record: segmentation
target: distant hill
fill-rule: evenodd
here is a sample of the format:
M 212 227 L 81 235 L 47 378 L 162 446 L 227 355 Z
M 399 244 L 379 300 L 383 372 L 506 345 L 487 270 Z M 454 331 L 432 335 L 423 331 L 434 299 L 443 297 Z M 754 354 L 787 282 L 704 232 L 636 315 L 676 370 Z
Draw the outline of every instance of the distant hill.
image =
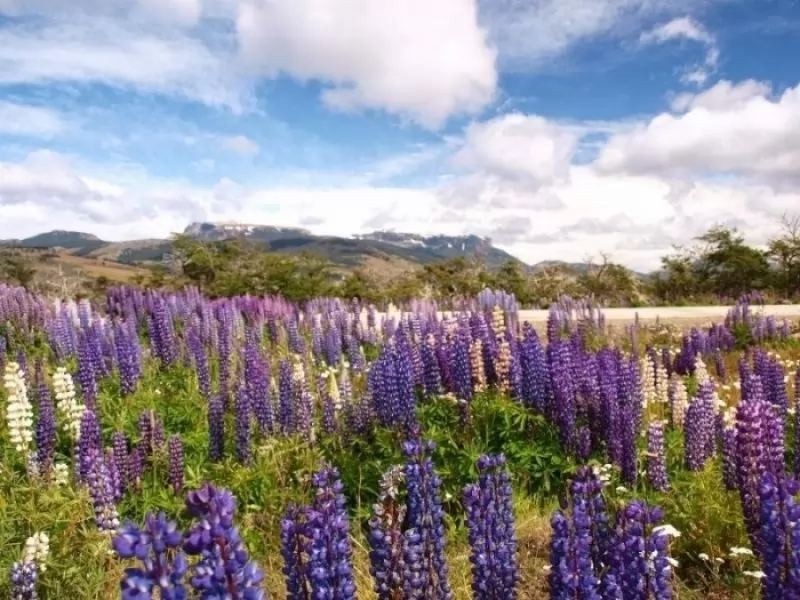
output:
M 379 231 L 350 238 L 317 235 L 306 229 L 260 225 L 196 222 L 186 227 L 183 234 L 199 240 L 212 241 L 240 238 L 265 245 L 265 249 L 288 254 L 312 252 L 343 268 L 351 268 L 368 263 L 373 268 L 379 268 L 382 263 L 394 266 L 405 264 L 410 267 L 458 257 L 470 258 L 476 256 L 490 267 L 497 267 L 509 260 L 519 260 L 506 252 L 493 246 L 490 239 L 473 235 L 457 236 L 424 236 L 415 234 Z M 166 239 L 146 239 L 117 242 L 108 242 L 88 233 L 65 231 L 51 231 L 20 240 L 2 240 L 0 245 L 30 248 L 52 248 L 77 256 L 131 264 L 155 264 L 167 259 L 172 250 L 172 242 Z

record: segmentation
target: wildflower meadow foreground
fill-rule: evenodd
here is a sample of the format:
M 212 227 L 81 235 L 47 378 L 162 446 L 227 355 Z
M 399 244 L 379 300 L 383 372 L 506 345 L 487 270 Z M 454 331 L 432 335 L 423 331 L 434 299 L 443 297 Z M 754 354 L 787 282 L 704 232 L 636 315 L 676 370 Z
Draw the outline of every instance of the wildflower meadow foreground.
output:
M 351 302 L 323 298 L 298 306 L 278 298 L 207 299 L 194 289 L 175 292 L 112 288 L 103 302 L 55 302 L 0 284 L 0 365 L 4 373 L 0 434 L 0 595 L 14 599 L 266 599 L 495 600 L 800 599 L 800 426 L 797 409 L 800 348 L 793 324 L 759 316 L 757 304 L 743 297 L 722 323 L 689 331 L 637 324 L 613 331 L 590 303 L 565 299 L 552 307 L 546 329 L 520 322 L 514 297 L 486 290 L 464 311 L 442 317 L 431 302 L 413 302 L 413 311 L 385 316 Z

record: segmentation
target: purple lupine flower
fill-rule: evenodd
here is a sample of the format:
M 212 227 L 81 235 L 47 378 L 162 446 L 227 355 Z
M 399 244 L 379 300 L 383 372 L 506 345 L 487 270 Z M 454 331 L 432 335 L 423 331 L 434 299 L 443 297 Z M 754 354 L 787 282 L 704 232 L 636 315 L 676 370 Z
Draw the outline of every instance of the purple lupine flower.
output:
M 285 435 L 291 435 L 295 433 L 297 429 L 295 410 L 293 399 L 293 380 L 292 368 L 288 360 L 285 359 L 280 361 L 278 383 L 279 393 L 278 406 L 279 408 L 278 421 L 281 433 Z
M 653 489 L 657 491 L 665 491 L 669 485 L 666 468 L 666 457 L 664 441 L 664 427 L 662 422 L 652 422 L 649 426 L 647 432 L 647 448 L 648 452 L 647 465 L 647 475 L 648 481 Z
M 736 428 L 732 427 L 728 427 L 723 430 L 722 439 L 723 482 L 727 490 L 731 491 L 737 489 L 737 474 L 736 470 L 737 452 Z
M 761 569 L 765 576 L 762 580 L 762 599 L 767 600 L 776 598 L 795 600 L 800 596 L 800 503 L 796 498 L 800 490 L 800 481 L 792 477 L 784 477 L 768 471 L 763 475 L 759 484 L 760 513 Z
M 249 464 L 252 460 L 251 431 L 251 409 L 250 400 L 245 385 L 240 385 L 235 394 L 235 452 L 237 460 L 242 464 Z
M 95 362 L 92 355 L 93 349 L 88 338 L 88 335 L 84 333 L 80 338 L 78 353 L 78 368 L 77 377 L 84 403 L 88 410 L 96 410 L 96 402 L 98 393 L 97 382 L 97 376 L 94 366 Z
M 737 482 L 745 524 L 754 552 L 760 553 L 760 514 L 758 488 L 762 474 L 769 469 L 769 457 L 765 441 L 765 415 L 767 408 L 766 403 L 758 397 L 744 397 L 739 403 L 736 410 Z
M 577 415 L 575 383 L 571 371 L 572 356 L 569 343 L 561 341 L 556 341 L 548 347 L 550 374 L 550 378 L 552 386 L 552 402 L 555 412 L 555 421 L 559 428 L 561 443 L 568 452 L 574 450 L 576 419 Z
M 373 506 L 371 518 L 368 523 L 369 531 L 368 539 L 370 546 L 370 572 L 374 580 L 374 587 L 378 600 L 403 600 L 403 534 L 402 529 L 407 507 L 399 501 L 399 485 L 404 477 L 402 467 L 395 467 L 383 475 L 380 484 L 380 495 L 377 503 Z
M 713 444 L 714 434 L 713 407 L 711 419 L 709 421 L 709 407 L 705 399 L 699 396 L 689 404 L 686 413 L 684 428 L 684 451 L 686 468 L 691 471 L 699 471 L 704 469 L 707 461 L 710 457 L 709 452 L 709 439 Z
M 186 338 L 187 347 L 192 357 L 197 375 L 198 387 L 200 393 L 206 400 L 210 399 L 212 391 L 211 376 L 208 358 L 200 333 L 196 328 L 192 327 L 187 331 Z
M 448 581 L 448 567 L 445 556 L 444 516 L 440 496 L 441 480 L 435 470 L 429 454 L 436 448 L 432 442 L 423 441 L 418 438 L 418 431 L 415 426 L 410 440 L 404 443 L 403 450 L 407 458 L 405 474 L 408 497 L 407 529 L 404 534 L 403 558 L 405 563 L 404 578 L 404 598 L 410 600 L 452 600 L 453 594 Z
M 56 441 L 56 420 L 55 409 L 50 391 L 46 383 L 42 381 L 38 388 L 38 394 L 39 412 L 36 427 L 36 440 L 37 456 L 40 474 L 46 478 L 50 477 L 54 465 Z
M 569 487 L 569 501 L 565 500 L 561 501 L 561 508 L 554 513 L 551 519 L 552 535 L 550 547 L 551 570 L 549 580 L 551 598 L 569 598 L 578 597 L 593 600 L 600 600 L 599 592 L 601 584 L 599 576 L 603 568 L 608 533 L 604 502 L 600 494 L 602 485 L 589 467 L 581 467 Z M 572 509 L 570 514 L 566 513 L 570 505 Z
M 121 323 L 117 323 L 114 329 L 114 345 L 116 354 L 120 380 L 120 391 L 123 396 L 129 395 L 136 391 L 139 379 L 141 375 L 141 360 L 140 356 L 141 350 L 139 346 L 138 339 L 135 335 L 131 335 Z
M 208 402 L 208 431 L 209 439 L 208 454 L 210 462 L 217 462 L 221 461 L 224 455 L 224 441 L 225 437 L 224 432 L 224 405 L 220 395 L 212 395 Z
M 283 528 L 287 532 L 283 554 L 288 561 L 284 570 L 287 576 L 287 589 L 307 590 L 310 598 L 328 598 L 332 600 L 354 600 L 356 591 L 351 562 L 351 549 L 349 535 L 349 524 L 342 487 L 338 472 L 335 468 L 325 468 L 312 476 L 312 484 L 315 489 L 315 497 L 312 505 L 301 510 L 291 508 Z M 299 548 L 295 549 L 295 544 L 299 544 Z
M 421 344 L 420 355 L 422 361 L 423 377 L 423 384 L 426 397 L 430 398 L 439 394 L 442 392 L 442 382 L 439 364 L 436 354 L 436 341 L 433 335 L 429 334 Z
M 151 311 L 148 319 L 149 323 L 149 333 L 153 351 L 153 355 L 160 360 L 163 367 L 172 367 L 178 359 L 177 344 L 172 317 L 168 307 L 166 301 L 158 297 L 153 297 Z
M 141 412 L 138 421 L 138 428 L 140 436 L 139 448 L 144 460 L 150 459 L 165 443 L 165 436 L 164 427 L 162 422 L 155 410 L 149 409 Z
M 305 556 L 305 540 L 303 535 L 305 515 L 305 511 L 292 503 L 288 508 L 285 516 L 281 521 L 281 553 L 284 565 L 282 569 L 286 584 L 287 594 L 287 600 L 308 600 L 310 596 L 309 583 L 305 573 L 306 569 Z
M 191 586 L 205 598 L 228 598 L 244 600 L 262 600 L 267 596 L 261 587 L 264 573 L 250 557 L 238 529 L 233 523 L 237 500 L 228 489 L 217 489 L 212 483 L 206 483 L 203 487 L 188 494 L 186 504 L 189 514 L 197 520 L 187 533 L 183 548 L 187 554 L 200 556 L 200 560 L 192 568 Z
M 119 517 L 115 503 L 115 493 L 114 483 L 101 452 L 92 447 L 86 459 L 87 466 L 86 481 L 89 489 L 95 514 L 95 520 L 98 527 L 101 531 L 115 531 L 119 525 Z
M 550 543 L 550 571 L 548 576 L 549 596 L 551 600 L 569 600 L 576 597 L 577 591 L 577 575 L 574 571 L 572 563 L 573 549 L 569 520 L 563 510 L 556 510 L 550 520 L 552 532 Z
M 464 499 L 471 550 L 473 600 L 493 600 L 499 598 L 506 600 L 515 600 L 517 593 L 516 587 L 519 580 L 516 529 L 512 505 L 510 478 L 504 467 L 505 459 L 502 455 L 481 457 L 478 461 L 479 480 L 477 484 L 469 484 L 464 491 Z
M 795 376 L 795 383 L 794 387 L 795 393 L 794 405 L 795 411 L 795 416 L 794 427 L 795 433 L 794 472 L 796 477 L 800 477 L 800 370 L 799 368 Z
M 125 490 L 132 485 L 131 476 L 130 461 L 128 449 L 128 440 L 125 434 L 121 431 L 117 431 L 112 434 L 112 444 L 114 459 L 117 471 L 120 477 L 120 487 L 119 491 L 120 495 L 124 494 Z
M 105 467 L 108 474 L 109 483 L 112 491 L 112 497 L 115 504 L 119 503 L 123 497 L 123 483 L 121 474 L 117 468 L 117 464 L 115 460 L 113 448 L 106 448 L 104 455 Z
M 274 433 L 274 417 L 269 392 L 269 365 L 260 352 L 255 330 L 250 330 L 248 334 L 245 350 L 244 378 L 247 388 L 247 392 L 251 402 L 251 408 L 262 435 Z
M 637 397 L 637 386 L 638 368 L 635 362 L 632 360 L 627 363 L 620 361 L 619 367 L 617 388 L 619 401 L 619 411 L 618 416 L 621 441 L 621 471 L 622 479 L 625 483 L 635 484 L 638 472 L 637 457 L 637 444 L 639 429 L 639 419 L 641 403 Z
M 534 328 L 527 321 L 523 326 L 523 338 L 519 345 L 519 358 L 521 374 L 521 392 L 523 404 L 544 415 L 549 405 L 548 377 L 545 351 Z
M 113 548 L 122 559 L 137 558 L 141 563 L 141 567 L 127 568 L 120 585 L 123 600 L 138 600 L 142 598 L 158 597 L 164 600 L 183 600 L 187 597 L 183 579 L 188 569 L 188 564 L 184 553 L 180 551 L 183 541 L 183 537 L 175 522 L 169 521 L 164 513 L 159 513 L 157 517 L 150 513 L 145 516 L 144 528 L 140 529 L 131 523 L 126 523 L 112 541 Z
M 168 441 L 168 483 L 176 493 L 180 493 L 183 489 L 184 483 L 184 456 L 183 445 L 180 435 L 171 435 Z
M 654 529 L 647 540 L 647 552 L 652 565 L 649 586 L 649 590 L 654 600 L 669 600 L 673 597 L 672 590 L 672 579 L 673 571 L 669 554 L 669 536 L 664 530 Z M 651 510 L 651 522 L 654 515 Z
M 129 464 L 129 486 L 138 492 L 141 488 L 141 482 L 143 477 L 144 465 L 144 460 L 141 451 L 138 447 L 134 447 L 130 452 L 128 464 Z
M 9 581 L 11 585 L 11 600 L 36 600 L 38 597 L 37 589 L 38 579 L 38 573 L 36 564 L 32 562 L 16 562 L 10 567 L 9 574 Z
M 82 414 L 80 424 L 80 434 L 77 445 L 77 455 L 78 461 L 77 470 L 79 477 L 79 481 L 86 481 L 89 471 L 92 465 L 93 453 L 98 453 L 102 456 L 102 443 L 100 426 L 95 412 L 87 408 Z

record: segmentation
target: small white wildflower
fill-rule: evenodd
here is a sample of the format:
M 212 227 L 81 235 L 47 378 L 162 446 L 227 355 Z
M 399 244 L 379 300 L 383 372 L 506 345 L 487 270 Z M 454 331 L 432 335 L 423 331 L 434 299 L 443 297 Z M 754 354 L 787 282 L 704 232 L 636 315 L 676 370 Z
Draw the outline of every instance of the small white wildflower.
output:
M 705 553 L 701 553 L 698 555 L 701 560 L 705 561 L 709 561 L 710 559 L 709 555 Z
M 626 493 L 629 491 L 623 486 L 619 486 L 616 488 L 616 492 L 619 493 Z
M 753 552 L 749 548 L 739 547 L 731 547 L 730 552 L 731 556 L 735 556 L 744 555 L 752 556 Z
M 677 568 L 679 566 L 679 562 L 675 559 L 669 556 L 665 557 L 669 563 L 673 568 Z
M 662 533 L 668 536 L 673 537 L 680 537 L 681 533 L 673 526 L 669 524 L 663 524 L 653 528 L 653 533 Z
M 714 560 L 716 562 L 719 564 L 720 564 L 724 563 L 724 559 L 720 557 L 715 557 Z
M 760 580 L 766 576 L 764 572 L 762 571 L 743 571 L 743 574 Z

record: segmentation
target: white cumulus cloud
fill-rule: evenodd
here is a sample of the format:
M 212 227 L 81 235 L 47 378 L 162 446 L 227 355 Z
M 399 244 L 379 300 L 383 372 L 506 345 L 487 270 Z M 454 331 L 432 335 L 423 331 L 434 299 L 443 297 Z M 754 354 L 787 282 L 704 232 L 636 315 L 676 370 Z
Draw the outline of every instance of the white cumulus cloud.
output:
M 800 85 L 786 90 L 777 97 L 770 96 L 767 85 L 746 81 L 736 85 L 724 81 L 696 96 L 682 98 L 678 105 L 686 112 L 661 114 L 630 132 L 613 136 L 602 150 L 595 164 L 603 172 L 647 173 L 673 173 L 696 174 L 709 172 L 797 177 L 800 156 Z
M 331 85 L 323 93 L 323 102 L 334 108 L 344 110 L 371 108 L 405 116 L 426 126 L 439 127 L 450 115 L 476 113 L 493 100 L 497 83 L 495 52 L 487 43 L 485 31 L 478 25 L 476 0 L 406 0 L 402 2 L 376 2 L 369 0 L 293 0 L 289 2 L 269 2 L 254 0 L 241 4 L 237 24 L 243 58 L 257 72 L 273 75 L 283 72 L 302 80 L 316 79 Z

